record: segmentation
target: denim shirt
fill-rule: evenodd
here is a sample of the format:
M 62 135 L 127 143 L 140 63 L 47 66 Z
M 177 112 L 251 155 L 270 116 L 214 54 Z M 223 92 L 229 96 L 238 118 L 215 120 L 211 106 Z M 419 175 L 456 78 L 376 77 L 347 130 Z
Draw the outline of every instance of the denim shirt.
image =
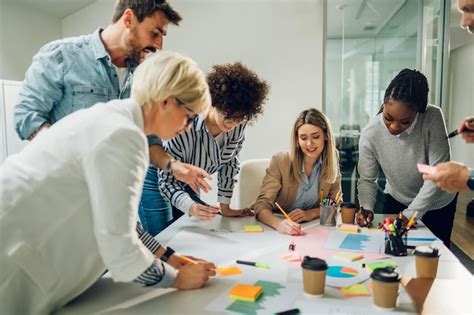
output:
M 90 107 L 99 102 L 106 102 L 113 99 L 121 99 L 130 97 L 130 89 L 133 71 L 137 65 L 127 64 L 128 72 L 122 89 L 119 88 L 118 78 L 110 57 L 100 37 L 101 28 L 91 34 L 58 40 L 45 45 L 40 50 L 33 58 L 33 62 L 26 74 L 14 112 L 14 121 L 16 130 L 21 139 L 25 139 L 44 123 L 53 124 L 67 115 L 81 109 Z
M 322 157 L 320 157 L 313 168 L 312 172 L 309 178 L 304 171 L 304 165 L 302 168 L 302 181 L 299 185 L 297 191 L 297 195 L 295 201 L 290 210 L 291 211 L 299 207 L 302 210 L 308 210 L 313 208 L 317 204 L 319 200 L 320 174 L 322 162 Z

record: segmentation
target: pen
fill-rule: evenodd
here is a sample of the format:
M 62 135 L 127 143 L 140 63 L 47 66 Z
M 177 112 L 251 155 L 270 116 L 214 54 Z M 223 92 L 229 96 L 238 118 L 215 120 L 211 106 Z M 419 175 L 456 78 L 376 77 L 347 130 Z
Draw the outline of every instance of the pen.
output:
M 293 222 L 293 221 L 283 209 L 276 201 L 275 204 L 281 212 L 282 212 L 286 219 L 287 219 L 292 222 Z
M 267 269 L 271 268 L 268 265 L 268 264 L 258 262 L 254 262 L 238 260 L 235 262 L 238 264 L 248 265 L 257 267 Z
M 198 197 L 197 196 L 193 196 L 192 199 L 196 202 L 207 207 L 218 209 L 218 207 L 212 206 L 202 200 Z M 216 214 L 221 215 L 222 217 L 222 213 L 220 209 L 219 210 Z
M 447 138 L 451 138 L 459 134 L 460 133 L 458 129 L 457 129 L 453 131 L 448 134 Z M 470 119 L 468 120 L 467 120 L 469 125 L 474 128 L 474 119 Z

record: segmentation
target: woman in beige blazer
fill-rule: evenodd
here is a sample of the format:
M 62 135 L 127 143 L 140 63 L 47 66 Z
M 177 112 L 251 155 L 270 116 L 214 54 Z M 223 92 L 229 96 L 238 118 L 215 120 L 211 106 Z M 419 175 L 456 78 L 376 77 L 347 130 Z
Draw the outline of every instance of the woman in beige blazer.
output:
M 292 133 L 291 152 L 279 152 L 272 157 L 261 187 L 260 193 L 252 207 L 255 211 L 257 219 L 284 234 L 297 235 L 303 234 L 299 223 L 313 220 L 320 217 L 320 191 L 325 196 L 329 195 L 334 198 L 341 190 L 341 185 L 338 156 L 335 146 L 335 141 L 329 121 L 322 112 L 313 107 L 300 113 L 297 118 Z M 276 209 L 275 202 L 282 206 L 288 213 L 292 221 L 275 216 L 272 211 Z

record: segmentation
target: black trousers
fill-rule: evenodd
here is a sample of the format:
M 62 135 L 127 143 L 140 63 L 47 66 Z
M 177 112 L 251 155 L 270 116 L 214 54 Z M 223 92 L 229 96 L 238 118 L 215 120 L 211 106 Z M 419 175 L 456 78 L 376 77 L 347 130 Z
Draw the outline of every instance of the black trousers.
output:
M 450 249 L 450 241 L 457 201 L 457 193 L 455 197 L 447 206 L 439 209 L 429 211 L 420 218 L 423 222 L 433 233 L 437 237 Z M 384 214 L 397 214 L 407 208 L 407 206 L 397 201 L 390 194 L 384 194 Z

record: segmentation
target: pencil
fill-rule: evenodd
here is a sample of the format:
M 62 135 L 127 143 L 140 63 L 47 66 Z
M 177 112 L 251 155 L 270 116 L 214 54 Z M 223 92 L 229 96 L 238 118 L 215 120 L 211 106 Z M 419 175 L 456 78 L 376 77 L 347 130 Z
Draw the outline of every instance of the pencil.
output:
M 283 209 L 276 201 L 275 204 L 278 208 L 289 221 L 293 222 L 293 221 Z
M 189 263 L 190 264 L 197 264 L 197 262 L 196 261 L 189 258 L 185 256 L 180 255 L 179 258 L 185 262 Z
M 320 204 L 323 204 L 323 191 L 321 188 L 320 193 Z

